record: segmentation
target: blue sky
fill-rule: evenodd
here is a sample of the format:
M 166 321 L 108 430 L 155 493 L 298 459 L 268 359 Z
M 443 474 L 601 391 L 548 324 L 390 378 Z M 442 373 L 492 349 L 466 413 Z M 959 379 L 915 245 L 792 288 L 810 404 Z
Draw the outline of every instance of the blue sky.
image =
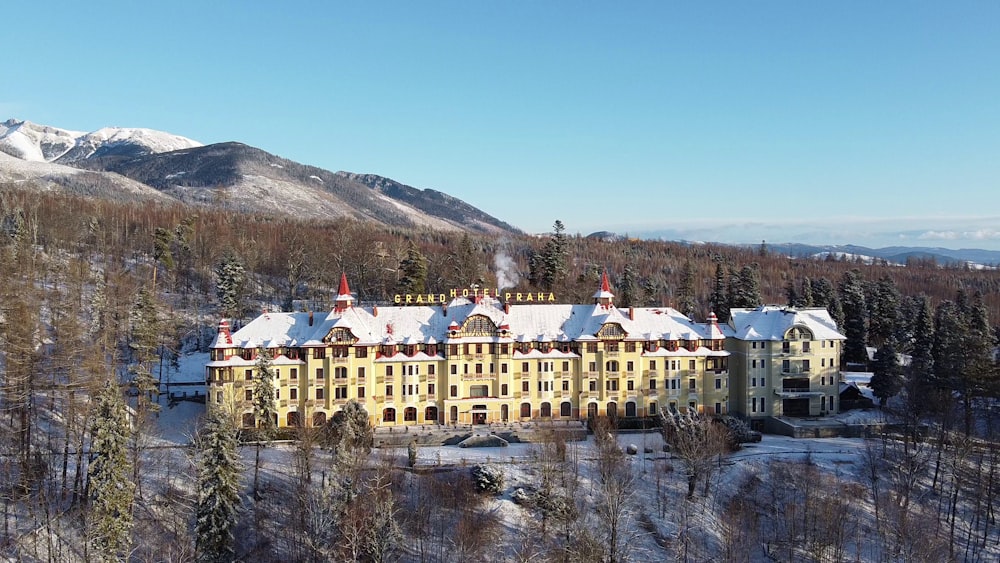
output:
M 4 6 L 5 53 L 0 84 L 0 119 L 12 117 L 85 132 L 108 126 L 156 128 L 207 143 L 237 140 L 297 161 L 329 169 L 380 174 L 414 186 L 446 191 L 530 232 L 545 232 L 560 218 L 572 233 L 600 230 L 730 242 L 789 241 L 1000 248 L 1000 3 L 996 2 L 489 2 L 174 2 L 20 2 Z

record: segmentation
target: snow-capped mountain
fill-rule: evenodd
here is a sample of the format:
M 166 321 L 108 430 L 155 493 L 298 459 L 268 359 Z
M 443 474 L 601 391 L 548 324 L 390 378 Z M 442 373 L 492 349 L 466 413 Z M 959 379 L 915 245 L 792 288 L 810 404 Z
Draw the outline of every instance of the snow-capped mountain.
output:
M 239 211 L 315 219 L 347 218 L 398 227 L 414 227 L 492 233 L 516 232 L 517 229 L 454 197 L 434 190 L 414 188 L 379 176 L 330 171 L 285 159 L 251 146 L 235 142 L 204 145 L 183 137 L 146 129 L 106 128 L 87 134 L 10 119 L 0 126 L 0 182 L 107 198 L 132 200 L 139 198 L 227 208 Z
M 89 133 L 74 131 L 36 124 L 31 122 L 10 119 L 0 124 L 0 151 L 27 161 L 43 162 L 72 163 L 87 159 L 108 156 L 140 156 L 202 146 L 199 142 L 180 136 L 149 129 L 108 127 Z

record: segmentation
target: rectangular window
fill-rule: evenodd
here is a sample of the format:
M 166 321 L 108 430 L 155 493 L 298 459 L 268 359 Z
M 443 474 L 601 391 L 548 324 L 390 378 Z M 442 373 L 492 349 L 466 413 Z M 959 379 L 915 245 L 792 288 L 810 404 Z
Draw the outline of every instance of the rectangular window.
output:
M 809 372 L 810 370 L 810 360 L 802 360 L 802 366 L 803 372 Z
M 626 342 L 625 345 L 625 352 L 630 353 L 632 353 L 636 351 L 636 343 L 634 342 Z
M 245 372 L 245 380 L 249 381 L 253 379 L 253 370 L 251 369 L 246 369 Z
M 335 399 L 347 399 L 347 386 L 336 386 L 335 389 Z
M 292 380 L 297 380 L 297 368 L 290 368 L 289 378 Z
M 634 371 L 634 362 L 632 361 L 627 361 L 626 364 L 626 371 Z
M 326 352 L 325 348 L 313 348 L 313 358 L 316 359 L 321 359 L 325 358 L 325 352 Z
M 362 366 L 357 368 L 357 376 L 358 378 L 363 380 L 365 378 L 366 374 L 365 367 Z
M 568 372 L 570 368 L 569 366 L 569 362 L 567 361 L 563 361 L 562 366 L 562 371 L 564 372 Z
M 655 390 L 657 387 L 657 383 L 655 379 L 650 379 L 649 382 L 649 387 L 651 390 Z
M 756 414 L 757 410 L 757 398 L 755 397 L 753 398 L 752 399 L 752 405 L 751 412 Z
M 751 387 L 756 387 L 757 385 L 757 379 L 758 378 L 754 377 L 752 378 L 751 379 Z
M 393 376 L 393 366 L 391 365 L 387 365 L 386 368 L 386 376 L 389 377 Z
M 679 380 L 675 378 L 676 379 L 671 379 L 670 382 L 671 383 L 670 388 L 673 390 L 677 390 L 679 385 Z
M 609 391 L 618 391 L 619 389 L 619 384 L 618 380 L 607 380 L 606 383 L 606 390 Z
M 275 392 L 275 399 L 280 399 L 280 389 L 276 389 Z
M 690 380 L 689 378 L 689 389 L 692 390 L 696 390 L 696 380 L 695 378 L 691 378 Z
M 393 396 L 394 389 L 393 391 L 393 385 L 386 385 L 385 388 L 385 394 L 388 398 Z
M 501 373 L 503 374 L 507 374 L 508 372 L 508 364 L 506 363 L 502 363 L 501 366 Z
M 452 364 L 451 366 L 450 364 L 450 371 L 451 375 L 457 375 L 457 366 L 456 364 Z
M 562 391 L 568 391 L 570 390 L 569 381 L 568 379 L 564 379 L 562 382 Z
M 470 389 L 470 396 L 476 398 L 482 398 L 488 396 L 488 386 L 484 385 L 473 385 Z
M 802 342 L 802 352 L 805 353 L 809 353 L 810 351 L 810 343 L 809 341 L 806 341 Z
M 597 391 L 597 381 L 595 380 L 590 380 L 589 383 L 589 391 L 593 392 Z
M 451 385 L 449 390 L 450 394 L 450 397 L 457 397 L 458 394 L 457 389 L 458 389 L 457 385 Z
M 586 351 L 589 353 L 596 353 L 597 351 L 597 343 L 593 342 L 591 342 L 586 344 Z
M 529 363 L 527 362 L 522 362 L 522 373 L 528 373 L 529 371 Z
M 334 373 L 334 377 L 337 379 L 347 379 L 347 367 L 336 367 Z
M 361 386 L 363 387 L 358 387 L 358 398 L 365 398 L 365 387 Z
M 475 363 L 475 373 L 478 374 L 482 374 L 483 372 L 483 366 L 481 363 L 477 363 L 476 365 Z
M 509 389 L 508 384 L 502 384 L 501 387 L 501 396 L 507 396 L 509 393 Z
M 436 373 L 436 368 L 435 364 L 431 364 L 429 365 L 428 366 L 428 375 L 435 375 Z
M 315 373 L 315 377 L 317 380 L 321 380 L 325 378 L 324 372 L 324 368 L 316 368 Z
M 627 380 L 627 390 L 629 391 L 633 391 L 634 389 L 634 381 L 630 379 L 631 380 Z
M 367 356 L 367 347 L 361 346 L 357 346 L 359 347 L 355 347 L 355 357 L 358 358 L 366 358 Z
M 429 383 L 428 386 L 428 394 L 432 396 L 436 395 L 436 385 L 433 383 Z
M 589 369 L 588 371 L 592 372 L 596 372 L 597 370 L 597 363 L 595 362 L 589 362 Z
M 316 388 L 315 391 L 315 396 L 317 400 L 324 400 L 325 398 L 325 389 L 323 388 Z
M 761 411 L 762 413 L 766 412 L 765 409 L 765 398 L 762 397 L 760 400 L 760 405 Z
M 530 392 L 530 388 L 529 383 L 528 381 L 523 381 L 522 384 L 522 392 L 524 393 L 528 393 Z
M 721 378 L 716 378 L 715 381 L 715 389 L 718 390 L 722 388 L 722 382 Z
M 655 360 L 651 360 L 649 366 L 650 366 L 649 369 L 654 371 L 657 369 L 656 366 L 656 362 Z
M 696 360 L 689 360 L 689 370 L 695 370 L 696 368 Z
M 253 399 L 253 392 L 250 388 L 245 391 L 245 400 L 248 401 L 252 401 Z
M 290 400 L 297 400 L 297 389 L 292 387 L 289 391 L 290 396 Z
M 720 415 L 722 414 L 722 410 L 721 403 L 717 402 L 715 404 L 715 414 Z

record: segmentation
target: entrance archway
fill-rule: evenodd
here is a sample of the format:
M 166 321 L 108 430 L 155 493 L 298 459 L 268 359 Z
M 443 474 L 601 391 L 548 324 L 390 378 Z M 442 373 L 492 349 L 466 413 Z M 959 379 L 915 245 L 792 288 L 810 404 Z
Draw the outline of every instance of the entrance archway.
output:
M 542 402 L 540 410 L 540 416 L 543 418 L 551 418 L 551 404 L 548 402 Z
M 626 417 L 636 417 L 636 403 L 631 401 L 626 403 L 625 414 Z
M 617 417 L 617 402 L 609 402 L 606 409 L 607 416 L 613 418 Z
M 526 402 L 521 404 L 520 409 L 520 418 L 531 418 L 531 404 Z
M 572 417 L 572 406 L 569 401 L 561 402 L 560 409 L 560 417 Z
M 438 423 L 438 410 L 436 406 L 428 406 L 425 410 L 425 423 Z

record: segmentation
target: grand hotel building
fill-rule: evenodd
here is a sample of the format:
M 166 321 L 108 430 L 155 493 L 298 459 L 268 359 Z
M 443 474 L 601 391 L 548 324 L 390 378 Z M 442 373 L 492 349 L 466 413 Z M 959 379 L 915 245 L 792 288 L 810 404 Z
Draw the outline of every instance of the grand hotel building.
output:
M 797 310 L 773 307 L 733 310 L 729 324 L 719 324 L 712 313 L 706 323 L 696 323 L 670 307 L 616 308 L 606 273 L 591 305 L 550 304 L 550 294 L 531 294 L 531 302 L 504 302 L 486 292 L 462 292 L 447 300 L 433 295 L 410 300 L 421 304 L 380 307 L 355 307 L 346 277 L 342 277 L 334 309 L 328 313 L 265 313 L 232 334 L 226 321 L 221 322 L 206 370 L 209 402 L 231 402 L 247 427 L 253 425 L 252 393 L 258 350 L 265 347 L 273 359 L 279 426 L 320 425 L 352 398 L 364 406 L 374 425 L 474 424 L 535 420 L 578 420 L 597 415 L 644 416 L 665 408 L 715 414 L 740 413 L 754 420 L 783 414 L 816 415 L 837 412 L 838 367 L 842 336 L 824 309 Z

